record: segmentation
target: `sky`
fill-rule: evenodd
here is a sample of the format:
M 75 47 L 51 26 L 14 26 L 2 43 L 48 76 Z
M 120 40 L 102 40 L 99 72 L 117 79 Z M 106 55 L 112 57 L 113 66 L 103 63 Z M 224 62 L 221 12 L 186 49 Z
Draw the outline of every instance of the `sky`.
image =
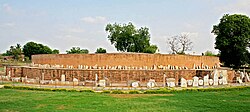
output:
M 193 49 L 187 53 L 192 54 L 200 54 L 207 51 L 211 51 L 218 54 L 218 50 L 214 49 L 215 38 L 216 36 L 211 33 L 213 26 L 219 23 L 220 18 L 225 14 L 243 14 L 249 16 L 250 14 L 250 0 L 0 0 L 0 53 L 6 52 L 11 45 L 21 44 L 22 46 L 31 41 L 46 45 L 53 49 L 59 49 L 61 54 L 74 47 L 79 47 L 83 49 L 88 49 L 90 53 L 94 53 L 98 47 L 106 48 L 108 53 L 117 52 L 115 48 L 107 38 L 108 32 L 105 32 L 105 26 L 109 23 L 127 24 L 128 22 L 132 22 L 137 28 L 144 27 L 148 27 L 151 35 L 151 39 L 150 42 L 158 46 L 161 54 L 170 53 L 170 49 L 167 43 L 167 39 L 184 33 L 188 33 L 190 38 L 193 43 Z

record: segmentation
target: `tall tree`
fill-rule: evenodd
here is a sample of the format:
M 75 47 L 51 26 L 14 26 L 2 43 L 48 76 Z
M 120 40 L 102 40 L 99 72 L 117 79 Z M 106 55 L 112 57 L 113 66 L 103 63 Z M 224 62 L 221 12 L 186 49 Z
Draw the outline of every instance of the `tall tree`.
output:
M 171 37 L 167 42 L 171 50 L 172 54 L 185 54 L 186 51 L 190 51 L 191 50 L 193 46 L 191 45 L 193 44 L 191 40 L 189 39 L 189 35 L 187 34 L 182 34 L 180 35 Z
M 29 42 L 25 44 L 23 48 L 23 51 L 25 56 L 29 57 L 30 60 L 31 58 L 31 56 L 35 54 L 52 54 L 52 50 L 47 46 L 42 44 L 40 44 L 33 42 Z
M 109 24 L 107 25 L 105 30 L 110 33 L 108 36 L 109 41 L 110 39 L 111 44 L 115 44 L 114 45 L 118 51 L 129 52 L 130 52 L 132 44 L 133 44 L 133 38 L 134 38 L 133 36 L 136 32 L 135 26 L 131 23 L 122 25 L 118 24 L 114 23 L 116 24 Z
M 178 54 L 180 49 L 179 41 L 178 40 L 178 36 L 174 36 L 170 38 L 169 38 L 167 42 L 170 48 L 172 54 Z
M 158 51 L 159 51 L 157 46 L 155 45 L 151 45 L 147 47 L 142 51 L 145 53 L 152 53 L 152 54 L 157 52 Z
M 245 64 L 249 61 L 248 55 L 249 53 L 247 49 L 249 47 L 250 33 L 250 19 L 248 16 L 239 14 L 234 14 L 232 15 L 226 14 L 220 19 L 220 23 L 218 25 L 214 25 L 213 27 L 212 34 L 213 32 L 215 36 L 216 35 L 215 49 L 219 49 L 220 55 L 220 59 L 224 64 L 226 66 L 237 68 Z
M 215 54 L 211 51 L 207 51 L 204 53 L 202 53 L 203 55 L 208 56 L 218 56 L 218 54 Z
M 124 25 L 118 24 L 108 24 L 105 29 L 108 33 L 109 31 L 108 39 L 110 40 L 111 44 L 115 44 L 114 45 L 117 50 L 117 51 L 130 52 L 144 52 L 145 50 L 151 46 L 149 40 L 150 42 L 150 38 L 149 29 L 145 27 L 141 27 L 140 29 L 136 29 L 136 27 L 130 22 L 127 24 L 122 24 Z
M 15 45 L 17 46 L 10 46 L 10 49 L 6 51 L 7 52 L 2 55 L 6 56 L 13 56 L 15 60 L 19 60 L 21 56 L 22 52 L 22 49 L 20 44 Z
M 106 49 L 102 48 L 97 48 L 96 52 L 94 53 L 106 53 Z
M 55 49 L 52 51 L 52 54 L 59 54 L 59 50 Z
M 68 55 L 69 54 L 87 54 L 90 52 L 86 49 L 82 49 L 79 47 L 72 47 L 71 49 L 66 51 Z

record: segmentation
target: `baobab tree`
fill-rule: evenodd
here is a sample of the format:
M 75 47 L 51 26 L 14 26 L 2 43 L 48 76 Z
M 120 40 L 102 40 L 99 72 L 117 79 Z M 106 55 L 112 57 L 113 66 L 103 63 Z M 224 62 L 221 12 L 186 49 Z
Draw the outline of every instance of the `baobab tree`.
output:
M 189 51 L 192 50 L 193 45 L 192 47 L 193 42 L 189 39 L 189 34 L 185 33 L 187 34 L 183 34 L 175 36 L 174 36 L 168 39 L 167 43 L 169 46 L 171 50 L 171 53 L 174 54 L 185 54 L 185 51 Z

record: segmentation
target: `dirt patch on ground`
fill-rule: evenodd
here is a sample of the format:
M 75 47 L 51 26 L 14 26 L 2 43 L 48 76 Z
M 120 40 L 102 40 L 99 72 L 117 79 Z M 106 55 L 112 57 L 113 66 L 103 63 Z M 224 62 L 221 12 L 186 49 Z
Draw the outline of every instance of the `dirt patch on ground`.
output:
M 110 96 L 117 98 L 133 98 L 144 97 L 157 96 L 173 96 L 173 94 L 110 94 Z
M 47 106 L 47 104 L 39 104 L 35 107 L 38 108 L 43 108 Z
M 65 106 L 63 105 L 59 105 L 58 107 L 57 105 L 57 110 L 64 110 L 65 108 Z

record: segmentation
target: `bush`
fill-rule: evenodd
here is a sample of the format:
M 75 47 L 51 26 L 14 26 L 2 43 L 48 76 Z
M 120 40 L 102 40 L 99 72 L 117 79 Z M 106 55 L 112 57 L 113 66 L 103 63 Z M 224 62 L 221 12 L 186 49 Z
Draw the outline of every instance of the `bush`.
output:
M 12 89 L 12 86 L 9 86 L 5 85 L 4 88 L 7 89 Z
M 51 91 L 53 90 L 48 88 L 44 88 L 40 90 L 47 91 Z
M 67 90 L 67 92 L 76 92 L 78 91 L 74 89 L 71 89 Z
M 131 90 L 133 91 L 129 91 L 129 94 L 140 94 L 140 92 L 136 90 Z
M 100 93 L 106 93 L 104 94 L 110 93 L 112 93 L 108 90 L 105 90 Z
M 92 90 L 81 90 L 78 92 L 87 92 L 94 93 L 94 91 Z
M 58 91 L 68 91 L 65 89 L 55 89 Z
M 174 88 L 173 90 L 164 89 L 160 89 L 158 90 L 147 90 L 143 93 L 146 94 L 164 94 L 168 93 L 175 92 Z
M 124 94 L 124 92 L 120 90 L 116 90 L 112 91 L 112 94 Z
M 237 86 L 239 87 L 235 87 L 217 88 L 186 88 L 181 90 L 177 90 L 173 88 L 174 89 L 163 88 L 156 90 L 147 90 L 142 93 L 146 94 L 165 94 L 169 93 L 186 92 L 210 92 L 227 91 L 236 91 L 241 90 L 250 89 L 250 87 L 248 86 Z M 92 90 L 82 90 L 78 91 L 74 89 L 60 89 L 42 88 L 37 88 L 22 86 L 18 86 L 4 85 L 4 88 L 7 89 L 12 89 L 29 90 L 46 91 L 59 91 L 76 92 L 87 92 L 94 93 L 94 91 Z M 108 90 L 105 90 L 101 92 L 104 93 L 121 94 L 126 94 L 126 93 L 120 90 L 116 90 L 112 91 L 112 92 Z M 131 94 L 140 94 L 141 92 L 137 90 L 132 90 L 127 93 Z

